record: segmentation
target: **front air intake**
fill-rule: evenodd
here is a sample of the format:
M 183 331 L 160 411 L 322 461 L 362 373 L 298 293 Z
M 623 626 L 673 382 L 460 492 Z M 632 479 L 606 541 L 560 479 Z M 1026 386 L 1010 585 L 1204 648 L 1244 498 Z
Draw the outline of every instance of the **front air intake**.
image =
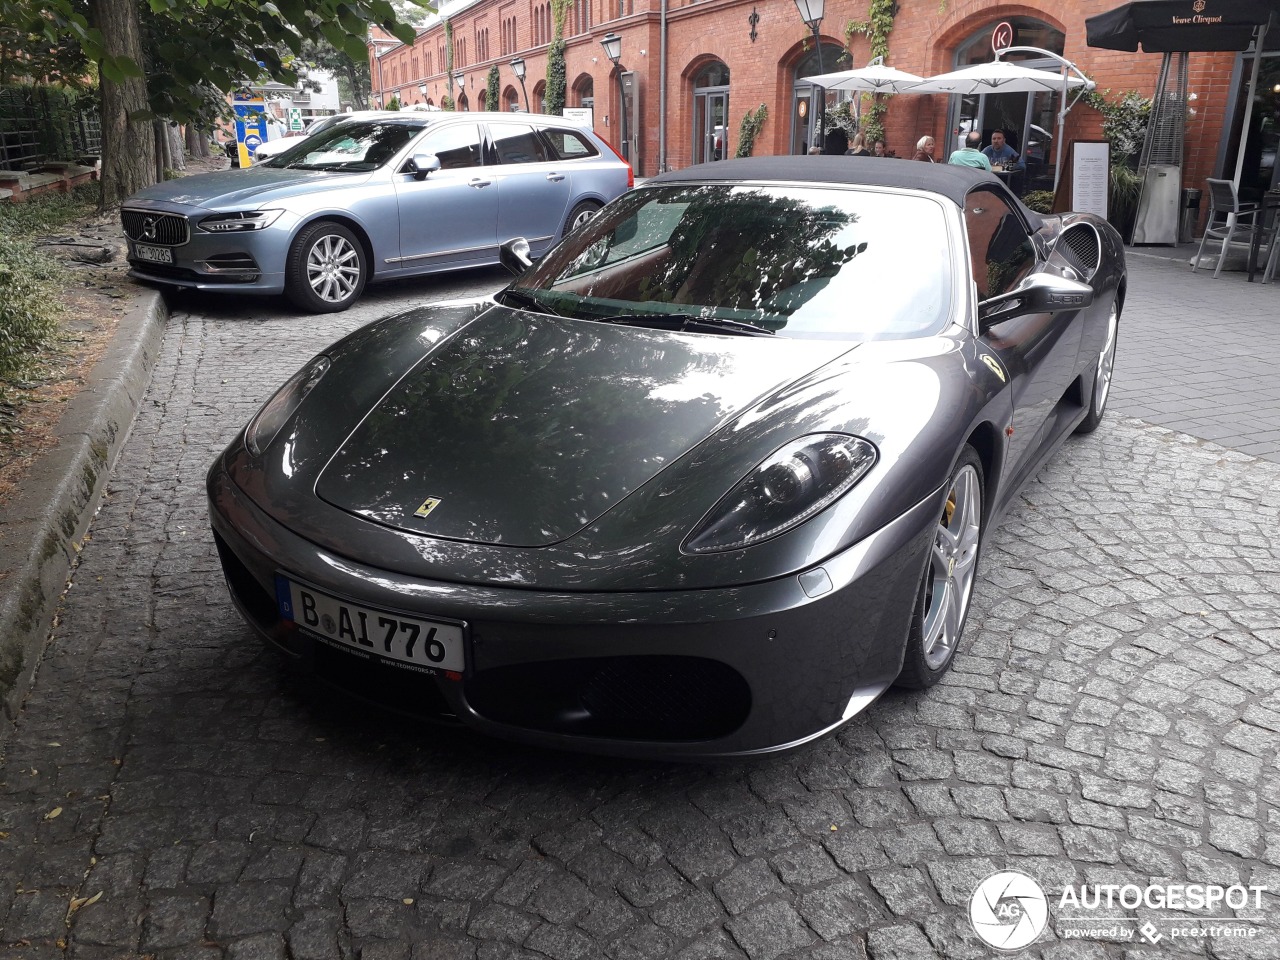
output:
M 751 694 L 745 679 L 727 664 L 709 658 L 655 655 L 607 657 L 528 663 L 478 671 L 467 680 L 466 697 L 474 710 L 487 719 L 511 725 L 571 735 L 658 741 L 690 741 L 716 739 L 727 735 L 743 724 L 751 708 Z

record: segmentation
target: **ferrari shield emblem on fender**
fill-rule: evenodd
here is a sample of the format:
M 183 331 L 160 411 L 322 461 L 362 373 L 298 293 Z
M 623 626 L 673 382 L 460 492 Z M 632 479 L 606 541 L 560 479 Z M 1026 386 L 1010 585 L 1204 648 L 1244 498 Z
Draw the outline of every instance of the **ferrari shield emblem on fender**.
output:
M 414 516 L 425 518 L 429 516 L 430 514 L 441 502 L 440 498 L 428 497 L 414 512 Z
M 980 357 L 983 363 L 989 367 L 999 378 L 1003 382 L 1007 382 L 1007 376 L 1002 365 L 995 357 L 987 354 L 981 354 Z

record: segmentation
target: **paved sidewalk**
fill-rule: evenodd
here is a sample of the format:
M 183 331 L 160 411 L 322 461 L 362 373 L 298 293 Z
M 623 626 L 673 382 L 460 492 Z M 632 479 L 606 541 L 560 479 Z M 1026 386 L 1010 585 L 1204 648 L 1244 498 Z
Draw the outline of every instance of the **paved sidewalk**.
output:
M 1215 281 L 1210 267 L 1191 272 L 1188 261 L 1196 246 L 1129 248 L 1130 288 L 1122 324 L 1113 391 L 1112 410 L 1280 463 L 1280 283 L 1247 282 L 1244 273 L 1226 271 Z
M 1245 419 L 1221 410 L 1246 391 L 1265 419 L 1276 411 L 1270 364 L 1280 290 L 1134 253 L 1112 414 L 1094 436 L 1072 439 L 1026 488 L 987 548 L 969 632 L 955 670 L 933 691 L 890 694 L 836 735 L 788 756 L 711 767 L 632 763 L 535 751 L 417 725 L 357 705 L 286 671 L 252 638 L 229 604 L 205 519 L 202 479 L 212 455 L 286 373 L 360 317 L 234 316 L 194 301 L 175 311 L 134 429 L 74 572 L 38 677 L 0 767 L 0 939 L 19 960 L 153 956 L 158 960 L 908 960 L 990 958 L 968 924 L 967 903 L 977 881 L 999 869 L 1023 869 L 1051 890 L 1083 883 L 1236 883 L 1268 886 L 1254 938 L 1207 933 L 1171 940 L 1170 913 L 1143 908 L 1120 911 L 1132 928 L 1150 920 L 1165 939 L 1157 946 L 1114 937 L 1074 939 L 1058 911 L 1044 939 L 1019 956 L 1047 959 L 1280 958 L 1280 509 L 1280 466 L 1194 434 Z M 1259 434 L 1241 425 L 1233 437 L 1251 445 Z

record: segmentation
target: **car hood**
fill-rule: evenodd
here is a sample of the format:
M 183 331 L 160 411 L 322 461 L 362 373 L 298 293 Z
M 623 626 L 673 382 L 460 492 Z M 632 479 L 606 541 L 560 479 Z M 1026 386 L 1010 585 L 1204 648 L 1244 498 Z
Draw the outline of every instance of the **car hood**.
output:
M 570 538 L 762 397 L 852 349 L 851 343 L 675 333 L 522 313 L 499 307 L 490 309 L 433 350 L 385 394 L 341 444 L 319 477 L 314 492 L 329 504 L 372 521 L 415 534 L 478 543 L 541 547 Z
M 142 203 L 177 204 L 214 209 L 237 209 L 256 205 L 304 191 L 311 191 L 330 185 L 348 185 L 355 179 L 367 179 L 368 173 L 341 173 L 255 166 L 245 169 L 231 169 L 159 183 L 136 193 L 126 202 L 126 206 Z

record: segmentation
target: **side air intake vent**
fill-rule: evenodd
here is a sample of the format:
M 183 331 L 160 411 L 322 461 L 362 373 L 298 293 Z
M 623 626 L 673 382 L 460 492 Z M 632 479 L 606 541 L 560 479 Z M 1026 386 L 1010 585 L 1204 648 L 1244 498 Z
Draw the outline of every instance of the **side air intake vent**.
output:
M 1061 236 L 1057 244 L 1057 249 L 1064 261 L 1078 272 L 1084 280 L 1090 280 L 1097 270 L 1101 259 L 1101 239 L 1094 227 L 1084 224 L 1078 224 L 1068 228 Z

